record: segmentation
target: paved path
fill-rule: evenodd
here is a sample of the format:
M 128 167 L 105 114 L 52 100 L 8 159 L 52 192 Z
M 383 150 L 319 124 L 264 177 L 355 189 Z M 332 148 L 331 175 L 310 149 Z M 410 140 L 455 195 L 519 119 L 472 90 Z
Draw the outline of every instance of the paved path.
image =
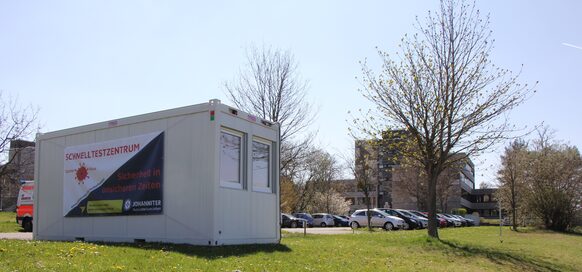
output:
M 354 233 L 352 229 L 348 227 L 329 227 L 327 228 L 306 228 L 307 234 L 349 234 Z M 303 233 L 305 229 L 301 228 L 283 228 L 284 231 L 292 233 Z
M 30 232 L 18 232 L 16 233 L 0 233 L 0 239 L 21 240 L 32 240 L 32 233 Z
M 307 234 L 326 234 L 330 235 L 335 234 L 349 234 L 354 233 L 352 229 L 348 227 L 330 227 L 326 228 L 307 228 Z M 21 240 L 32 240 L 32 233 L 20 232 L 15 233 L 0 233 L 0 239 Z M 281 230 L 291 233 L 302 233 L 304 232 L 303 228 L 284 228 Z

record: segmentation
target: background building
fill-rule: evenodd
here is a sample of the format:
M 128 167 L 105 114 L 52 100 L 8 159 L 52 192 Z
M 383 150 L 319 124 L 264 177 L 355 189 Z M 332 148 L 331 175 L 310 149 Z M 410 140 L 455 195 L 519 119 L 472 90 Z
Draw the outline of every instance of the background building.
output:
M 0 210 L 5 210 L 10 211 L 15 210 L 16 202 L 21 180 L 34 180 L 34 159 L 35 143 L 33 142 L 22 140 L 12 140 L 10 143 L 10 148 L 5 163 L 0 166 Z
M 370 179 L 373 189 L 369 190 L 370 200 L 373 207 L 383 207 L 422 210 L 426 210 L 426 204 L 427 186 L 423 178 L 422 169 L 403 165 L 400 158 L 399 147 L 404 138 L 405 131 L 392 131 L 389 138 L 385 136 L 382 140 L 359 140 L 355 142 L 356 171 L 361 171 L 363 162 L 372 169 Z M 460 158 L 458 162 L 441 174 L 437 186 L 437 209 L 443 212 L 450 212 L 455 209 L 464 208 L 470 213 L 477 212 L 484 217 L 498 216 L 497 205 L 494 195 L 496 189 L 475 189 L 475 168 L 473 162 L 468 158 Z M 344 186 L 347 190 L 343 192 L 343 196 L 352 203 L 351 210 L 365 208 L 365 195 L 356 185 L 356 180 L 342 180 L 343 184 L 351 182 L 352 186 Z M 357 157 L 365 153 L 365 160 L 358 160 Z

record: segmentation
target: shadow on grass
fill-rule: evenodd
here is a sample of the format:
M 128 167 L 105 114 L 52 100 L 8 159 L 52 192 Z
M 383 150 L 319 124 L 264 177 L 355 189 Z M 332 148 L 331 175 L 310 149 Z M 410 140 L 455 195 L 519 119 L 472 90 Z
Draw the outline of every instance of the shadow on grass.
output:
M 582 232 L 578 230 L 569 230 L 565 232 L 562 233 L 564 234 L 574 236 L 582 236 Z
M 555 265 L 555 264 L 537 259 L 527 257 L 514 253 L 495 250 L 496 249 L 478 247 L 461 244 L 457 242 L 442 240 L 438 240 L 444 247 L 462 254 L 470 256 L 479 256 L 484 257 L 498 264 L 505 264 L 509 263 L 513 265 L 518 269 L 522 269 L 526 271 L 560 271 L 564 270 Z
M 116 247 L 123 247 L 155 251 L 161 251 L 172 252 L 211 260 L 234 256 L 240 257 L 260 253 L 291 252 L 291 249 L 285 245 L 281 244 L 263 244 L 241 245 L 215 246 L 216 247 L 206 246 L 199 246 L 183 244 L 151 243 L 117 243 L 95 242 L 90 243 L 107 246 Z
M 574 236 L 582 236 L 582 229 L 577 228 L 571 229 L 564 231 L 558 231 L 541 228 L 530 228 L 527 227 L 523 228 L 519 228 L 514 232 L 521 233 L 532 233 L 553 234 L 560 234 Z

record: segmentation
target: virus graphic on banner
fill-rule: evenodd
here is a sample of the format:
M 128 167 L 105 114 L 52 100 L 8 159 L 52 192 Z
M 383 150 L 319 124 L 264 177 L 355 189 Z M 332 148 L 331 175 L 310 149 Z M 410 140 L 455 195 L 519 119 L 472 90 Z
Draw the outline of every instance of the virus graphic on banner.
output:
M 88 172 L 89 170 L 86 166 L 84 162 L 80 163 L 79 162 L 79 167 L 75 172 L 75 179 L 77 180 L 78 184 L 83 184 L 85 179 L 89 178 Z

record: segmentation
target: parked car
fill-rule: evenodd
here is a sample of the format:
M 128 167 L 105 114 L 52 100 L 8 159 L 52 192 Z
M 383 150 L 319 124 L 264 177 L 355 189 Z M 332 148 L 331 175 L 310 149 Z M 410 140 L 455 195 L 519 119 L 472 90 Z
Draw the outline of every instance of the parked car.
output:
M 451 216 L 449 216 L 446 214 L 437 214 L 440 215 L 448 220 L 451 220 L 453 224 L 454 227 L 461 227 L 463 225 L 461 220 L 458 219 Z
M 338 216 L 345 219 L 345 220 L 349 221 L 350 217 L 349 216 L 341 215 L 335 215 Z
M 334 215 L 333 214 L 335 226 L 340 227 L 349 227 L 349 219 L 346 219 L 344 216 Z
M 308 222 L 304 219 L 298 218 L 286 213 L 281 213 L 281 227 L 286 228 L 294 228 L 303 227 L 303 224 Z
M 454 227 L 455 225 L 456 224 L 452 222 L 454 221 L 446 218 L 447 217 L 442 216 L 437 213 L 436 216 L 437 216 L 437 220 L 439 220 L 439 227 L 443 228 L 450 227 Z M 418 212 L 427 218 L 428 218 L 428 213 L 426 212 Z
M 334 226 L 335 224 L 333 216 L 331 214 L 323 213 L 315 213 L 312 215 L 313 219 L 313 226 L 318 226 L 323 227 Z
M 404 220 L 406 224 L 403 228 L 409 230 L 412 229 L 418 229 L 422 227 L 422 223 L 421 223 L 415 219 L 410 216 L 403 213 L 395 209 L 382 208 L 378 208 L 378 210 L 380 210 L 388 214 L 389 215 L 394 216 L 400 218 Z
M 466 220 L 462 217 L 456 215 L 450 214 L 445 214 L 448 216 L 458 220 L 461 222 L 461 226 L 465 227 L 468 226 L 468 221 Z
M 456 215 L 448 214 L 448 215 L 458 219 L 461 220 L 464 226 L 474 226 L 474 221 L 471 219 L 463 217 L 464 216 Z
M 371 216 L 370 225 L 373 227 L 380 227 L 386 230 L 395 230 L 404 228 L 405 224 L 404 220 L 397 217 L 391 216 L 382 211 L 375 209 L 371 209 L 370 212 Z M 368 225 L 367 209 L 363 209 L 357 210 L 350 216 L 350 226 L 353 228 L 363 227 Z
M 397 209 L 397 211 L 409 216 L 410 217 L 418 222 L 419 222 L 419 228 L 427 228 L 428 226 L 428 219 L 423 216 L 419 216 L 413 213 L 412 213 L 408 210 L 401 209 Z
M 428 227 L 428 216 L 418 211 L 412 210 L 403 210 L 406 212 L 414 216 L 415 216 L 416 219 L 422 223 L 424 229 Z M 445 227 L 446 226 L 446 222 L 440 222 L 440 220 L 438 219 L 436 220 L 439 220 L 439 226 L 441 227 L 444 226 L 440 223 L 443 223 Z
M 308 213 L 293 213 L 293 217 L 294 215 L 295 217 L 305 219 L 307 222 L 308 227 L 312 227 L 313 225 L 313 217 Z
M 442 215 L 437 213 L 437 215 L 436 215 L 438 219 L 445 220 L 447 228 L 448 227 L 455 227 L 455 224 L 453 220 L 446 217 Z
M 469 218 L 464 217 L 468 222 L 468 226 L 475 226 L 476 224 L 474 220 Z

